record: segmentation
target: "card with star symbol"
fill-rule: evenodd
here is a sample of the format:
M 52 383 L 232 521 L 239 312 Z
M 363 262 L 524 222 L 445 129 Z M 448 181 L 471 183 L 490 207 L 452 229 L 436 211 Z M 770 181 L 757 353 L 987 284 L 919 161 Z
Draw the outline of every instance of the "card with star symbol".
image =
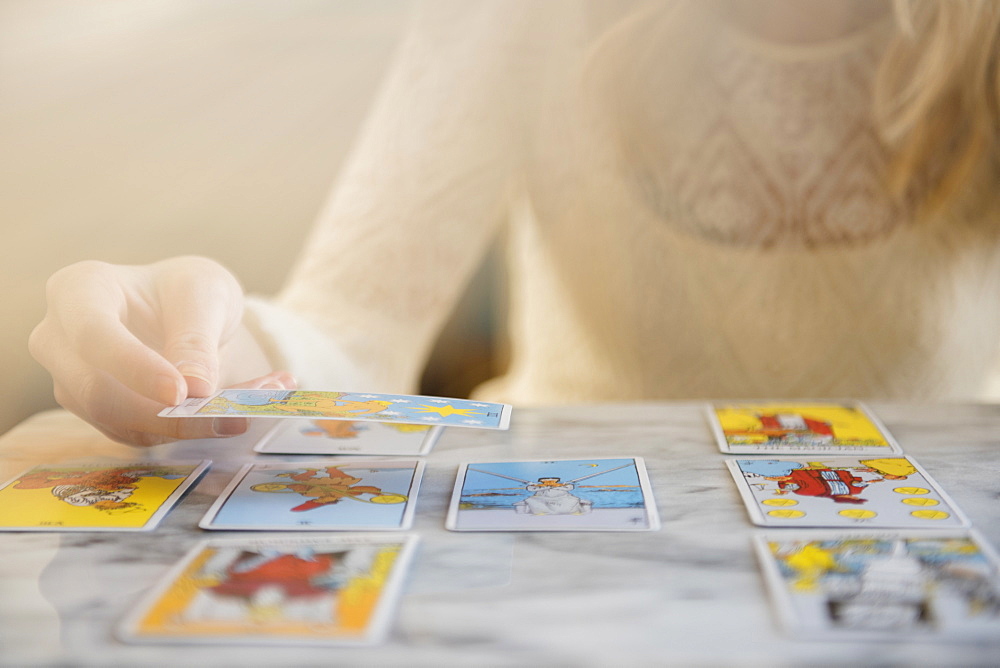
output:
M 178 406 L 168 407 L 158 414 L 162 417 L 255 417 L 325 419 L 431 425 L 507 430 L 513 406 L 507 404 L 428 396 L 305 390 L 228 389 L 204 398 L 190 398 Z

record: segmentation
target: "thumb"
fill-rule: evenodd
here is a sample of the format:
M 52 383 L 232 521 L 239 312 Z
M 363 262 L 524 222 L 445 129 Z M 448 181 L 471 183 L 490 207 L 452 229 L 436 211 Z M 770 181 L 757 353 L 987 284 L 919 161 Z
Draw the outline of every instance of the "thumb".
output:
M 217 391 L 220 381 L 220 348 L 234 332 L 242 317 L 243 303 L 242 290 L 234 277 L 217 263 L 201 258 L 179 258 L 172 261 L 170 269 L 157 283 L 158 287 L 164 337 L 162 354 L 179 372 L 186 382 L 186 396 L 195 397 L 207 396 Z

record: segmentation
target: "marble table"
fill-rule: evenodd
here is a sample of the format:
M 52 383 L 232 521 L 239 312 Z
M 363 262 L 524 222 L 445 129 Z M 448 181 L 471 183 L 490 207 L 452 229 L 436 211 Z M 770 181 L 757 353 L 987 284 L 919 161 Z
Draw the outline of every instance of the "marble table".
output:
M 811 664 L 918 665 L 997 665 L 1000 661 L 1000 632 L 960 644 L 931 639 L 861 643 L 800 641 L 787 637 L 777 628 L 749 541 L 754 533 L 698 403 L 650 403 L 515 410 L 510 432 L 449 429 L 429 456 L 413 530 L 423 539 L 388 642 L 373 648 L 221 647 L 126 645 L 115 640 L 111 631 L 124 614 L 204 533 L 195 524 L 240 464 L 257 457 L 250 448 L 262 425 L 236 439 L 170 444 L 140 453 L 159 459 L 208 458 L 215 462 L 209 473 L 152 533 L 0 533 L 0 665 L 407 665 L 430 666 L 511 665 L 807 665 Z M 664 526 L 659 531 L 638 533 L 455 533 L 444 530 L 444 519 L 457 465 L 465 460 L 633 455 L 645 458 Z M 1000 405 L 870 405 L 901 444 L 942 484 L 991 544 L 1000 545 Z M 90 456 L 130 457 L 137 451 L 112 443 L 65 411 L 49 411 L 32 418 L 0 438 L 0 472 L 5 480 L 34 465 Z

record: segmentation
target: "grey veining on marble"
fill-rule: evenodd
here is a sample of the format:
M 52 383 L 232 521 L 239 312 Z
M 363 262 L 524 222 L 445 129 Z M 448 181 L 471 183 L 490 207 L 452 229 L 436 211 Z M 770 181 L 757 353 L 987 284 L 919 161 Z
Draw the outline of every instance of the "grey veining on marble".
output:
M 121 644 L 111 634 L 123 614 L 204 532 L 196 528 L 197 520 L 243 461 L 278 457 L 251 453 L 252 437 L 168 445 L 146 454 L 173 459 L 208 458 L 215 463 L 208 474 L 152 533 L 0 534 L 0 664 L 161 665 L 168 663 L 222 665 L 523 665 L 794 665 L 859 662 L 868 665 L 996 665 L 1000 656 L 1000 625 L 995 635 L 961 645 L 941 641 L 844 643 L 796 641 L 778 632 L 749 542 L 754 532 L 705 420 L 702 403 L 647 404 L 515 410 L 510 433 L 449 429 L 428 458 L 413 530 L 423 541 L 387 645 L 365 649 L 151 646 Z M 661 531 L 636 533 L 451 533 L 442 528 L 457 466 L 463 461 L 634 455 L 644 457 L 663 523 Z M 902 446 L 933 475 L 994 547 L 1000 544 L 1000 407 L 981 405 L 871 405 Z

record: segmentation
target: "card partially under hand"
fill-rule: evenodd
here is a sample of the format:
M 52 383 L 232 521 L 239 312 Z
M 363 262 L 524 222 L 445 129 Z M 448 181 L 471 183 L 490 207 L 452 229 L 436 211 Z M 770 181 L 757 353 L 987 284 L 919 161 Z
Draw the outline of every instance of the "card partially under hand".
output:
M 96 462 L 79 465 L 38 466 L 10 481 L 0 489 L 0 530 L 11 531 L 139 531 L 153 529 L 187 490 L 209 466 L 210 462 Z
M 950 528 L 968 526 L 968 522 L 954 504 L 931 478 L 909 457 L 870 458 L 812 456 L 726 460 L 753 522 L 758 525 L 792 527 Z
M 708 417 L 721 452 L 737 454 L 770 454 L 883 455 L 900 454 L 902 450 L 885 428 L 864 405 L 857 403 L 791 403 L 769 402 L 731 404 L 708 406 Z
M 341 536 L 306 538 L 270 538 L 251 540 L 218 539 L 200 542 L 139 605 L 120 627 L 118 636 L 130 642 L 343 645 L 375 644 L 385 636 L 416 541 L 414 537 Z
M 362 422 L 343 420 L 277 420 L 275 426 L 264 435 L 254 447 L 255 452 L 271 454 L 338 455 L 391 455 L 420 456 L 428 454 L 443 432 L 445 427 L 398 423 Z
M 835 639 L 882 639 L 906 637 L 933 638 L 991 637 L 1000 632 L 1000 567 L 997 557 L 979 537 L 969 532 L 914 531 L 826 533 L 790 531 L 755 537 L 755 546 L 783 627 L 795 637 Z
M 228 389 L 205 398 L 190 398 L 180 405 L 166 408 L 158 414 L 162 417 L 215 417 L 219 416 L 324 419 L 366 421 L 466 427 L 508 430 L 512 406 L 505 404 L 426 396 L 301 390 Z
M 459 469 L 446 523 L 448 529 L 459 531 L 639 531 L 659 529 L 659 520 L 643 461 L 637 458 L 472 463 L 464 464 Z
M 414 504 L 424 466 L 423 461 L 399 461 L 369 462 L 273 462 L 248 464 L 242 468 L 211 507 L 200 523 L 201 528 L 233 530 L 354 530 L 405 529 L 412 523 Z

